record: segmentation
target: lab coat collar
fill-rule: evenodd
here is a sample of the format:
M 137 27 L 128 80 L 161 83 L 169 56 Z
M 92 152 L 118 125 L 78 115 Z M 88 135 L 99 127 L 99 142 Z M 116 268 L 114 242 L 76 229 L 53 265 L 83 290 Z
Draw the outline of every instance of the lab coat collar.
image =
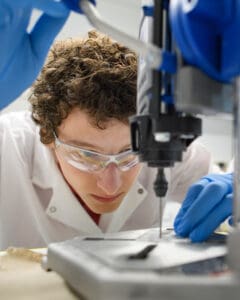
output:
M 65 181 L 59 173 L 59 177 L 56 182 L 56 186 L 53 189 L 53 195 L 49 204 L 46 210 L 47 214 L 54 219 L 75 229 L 81 233 L 90 234 L 98 234 L 102 232 L 86 211 L 82 206 L 74 195 Z
M 148 192 L 137 182 L 135 183 L 130 191 L 124 199 L 119 208 L 114 212 L 110 214 L 104 214 L 100 216 L 99 226 L 95 223 L 75 197 L 64 180 L 62 177 L 62 188 L 54 188 L 54 193 L 46 211 L 49 216 L 53 218 L 86 234 L 99 234 L 107 232 L 116 232 L 120 230 L 138 206 L 143 200 Z M 59 183 L 61 181 L 59 177 Z M 65 188 L 63 189 L 64 184 Z

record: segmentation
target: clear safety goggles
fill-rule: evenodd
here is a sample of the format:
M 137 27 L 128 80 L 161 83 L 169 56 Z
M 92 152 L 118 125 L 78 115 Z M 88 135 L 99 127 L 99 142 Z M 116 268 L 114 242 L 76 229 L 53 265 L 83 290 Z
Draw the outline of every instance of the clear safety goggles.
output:
M 54 132 L 56 148 L 61 151 L 61 155 L 69 164 L 78 169 L 82 171 L 93 172 L 99 171 L 104 169 L 111 163 L 116 164 L 121 171 L 127 171 L 136 165 L 139 161 L 138 157 L 130 150 L 125 151 L 116 155 L 107 155 L 92 151 L 83 149 L 79 147 L 68 144 L 59 140 L 59 139 Z

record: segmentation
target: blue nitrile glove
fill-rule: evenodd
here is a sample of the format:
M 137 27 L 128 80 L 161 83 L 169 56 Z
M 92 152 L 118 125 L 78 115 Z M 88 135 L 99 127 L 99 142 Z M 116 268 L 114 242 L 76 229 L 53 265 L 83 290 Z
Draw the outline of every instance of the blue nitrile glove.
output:
M 194 242 L 200 242 L 206 240 L 217 227 L 227 218 L 232 215 L 233 181 L 233 173 L 229 174 L 212 174 L 201 178 L 198 182 L 191 186 L 181 207 L 174 221 L 174 229 L 177 235 L 184 237 L 189 237 Z
M 1 44 L 0 49 L 0 109 L 7 105 L 24 91 L 28 87 L 29 87 L 36 78 L 43 64 L 49 49 L 54 39 L 64 24 L 69 14 L 69 10 L 65 4 L 61 1 L 51 0 L 0 0 L 0 40 Z M 43 13 L 29 34 L 27 29 L 32 11 L 35 8 L 43 12 Z

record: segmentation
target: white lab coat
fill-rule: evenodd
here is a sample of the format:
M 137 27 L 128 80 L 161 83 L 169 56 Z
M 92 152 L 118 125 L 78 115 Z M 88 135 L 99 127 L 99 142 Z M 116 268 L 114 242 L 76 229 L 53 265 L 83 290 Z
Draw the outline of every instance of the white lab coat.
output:
M 153 182 L 155 178 L 156 170 L 143 167 L 138 179 L 120 206 L 115 212 L 102 215 L 98 227 L 93 221 L 76 198 L 63 178 L 53 158 L 51 151 L 39 141 L 39 128 L 32 120 L 29 112 L 16 112 L 8 114 L 3 114 L 0 118 L 0 250 L 4 249 L 9 246 L 44 247 L 49 243 L 71 238 L 77 235 L 98 234 L 104 232 L 114 232 L 151 227 L 158 224 L 159 212 L 158 206 L 159 202 L 153 191 Z M 179 163 L 171 170 L 166 173 L 169 181 L 169 189 L 166 198 L 176 201 L 181 201 L 189 185 L 208 172 L 211 158 L 209 152 L 200 144 L 194 142 L 185 154 L 183 163 Z

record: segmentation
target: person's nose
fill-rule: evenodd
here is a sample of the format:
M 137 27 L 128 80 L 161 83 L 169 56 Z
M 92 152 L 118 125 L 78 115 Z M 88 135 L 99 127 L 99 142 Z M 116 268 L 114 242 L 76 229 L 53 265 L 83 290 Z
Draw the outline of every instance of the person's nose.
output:
M 122 183 L 121 174 L 121 172 L 116 165 L 117 164 L 111 163 L 99 174 L 99 175 L 97 183 L 97 186 L 101 188 L 107 195 L 114 195 L 119 189 Z

